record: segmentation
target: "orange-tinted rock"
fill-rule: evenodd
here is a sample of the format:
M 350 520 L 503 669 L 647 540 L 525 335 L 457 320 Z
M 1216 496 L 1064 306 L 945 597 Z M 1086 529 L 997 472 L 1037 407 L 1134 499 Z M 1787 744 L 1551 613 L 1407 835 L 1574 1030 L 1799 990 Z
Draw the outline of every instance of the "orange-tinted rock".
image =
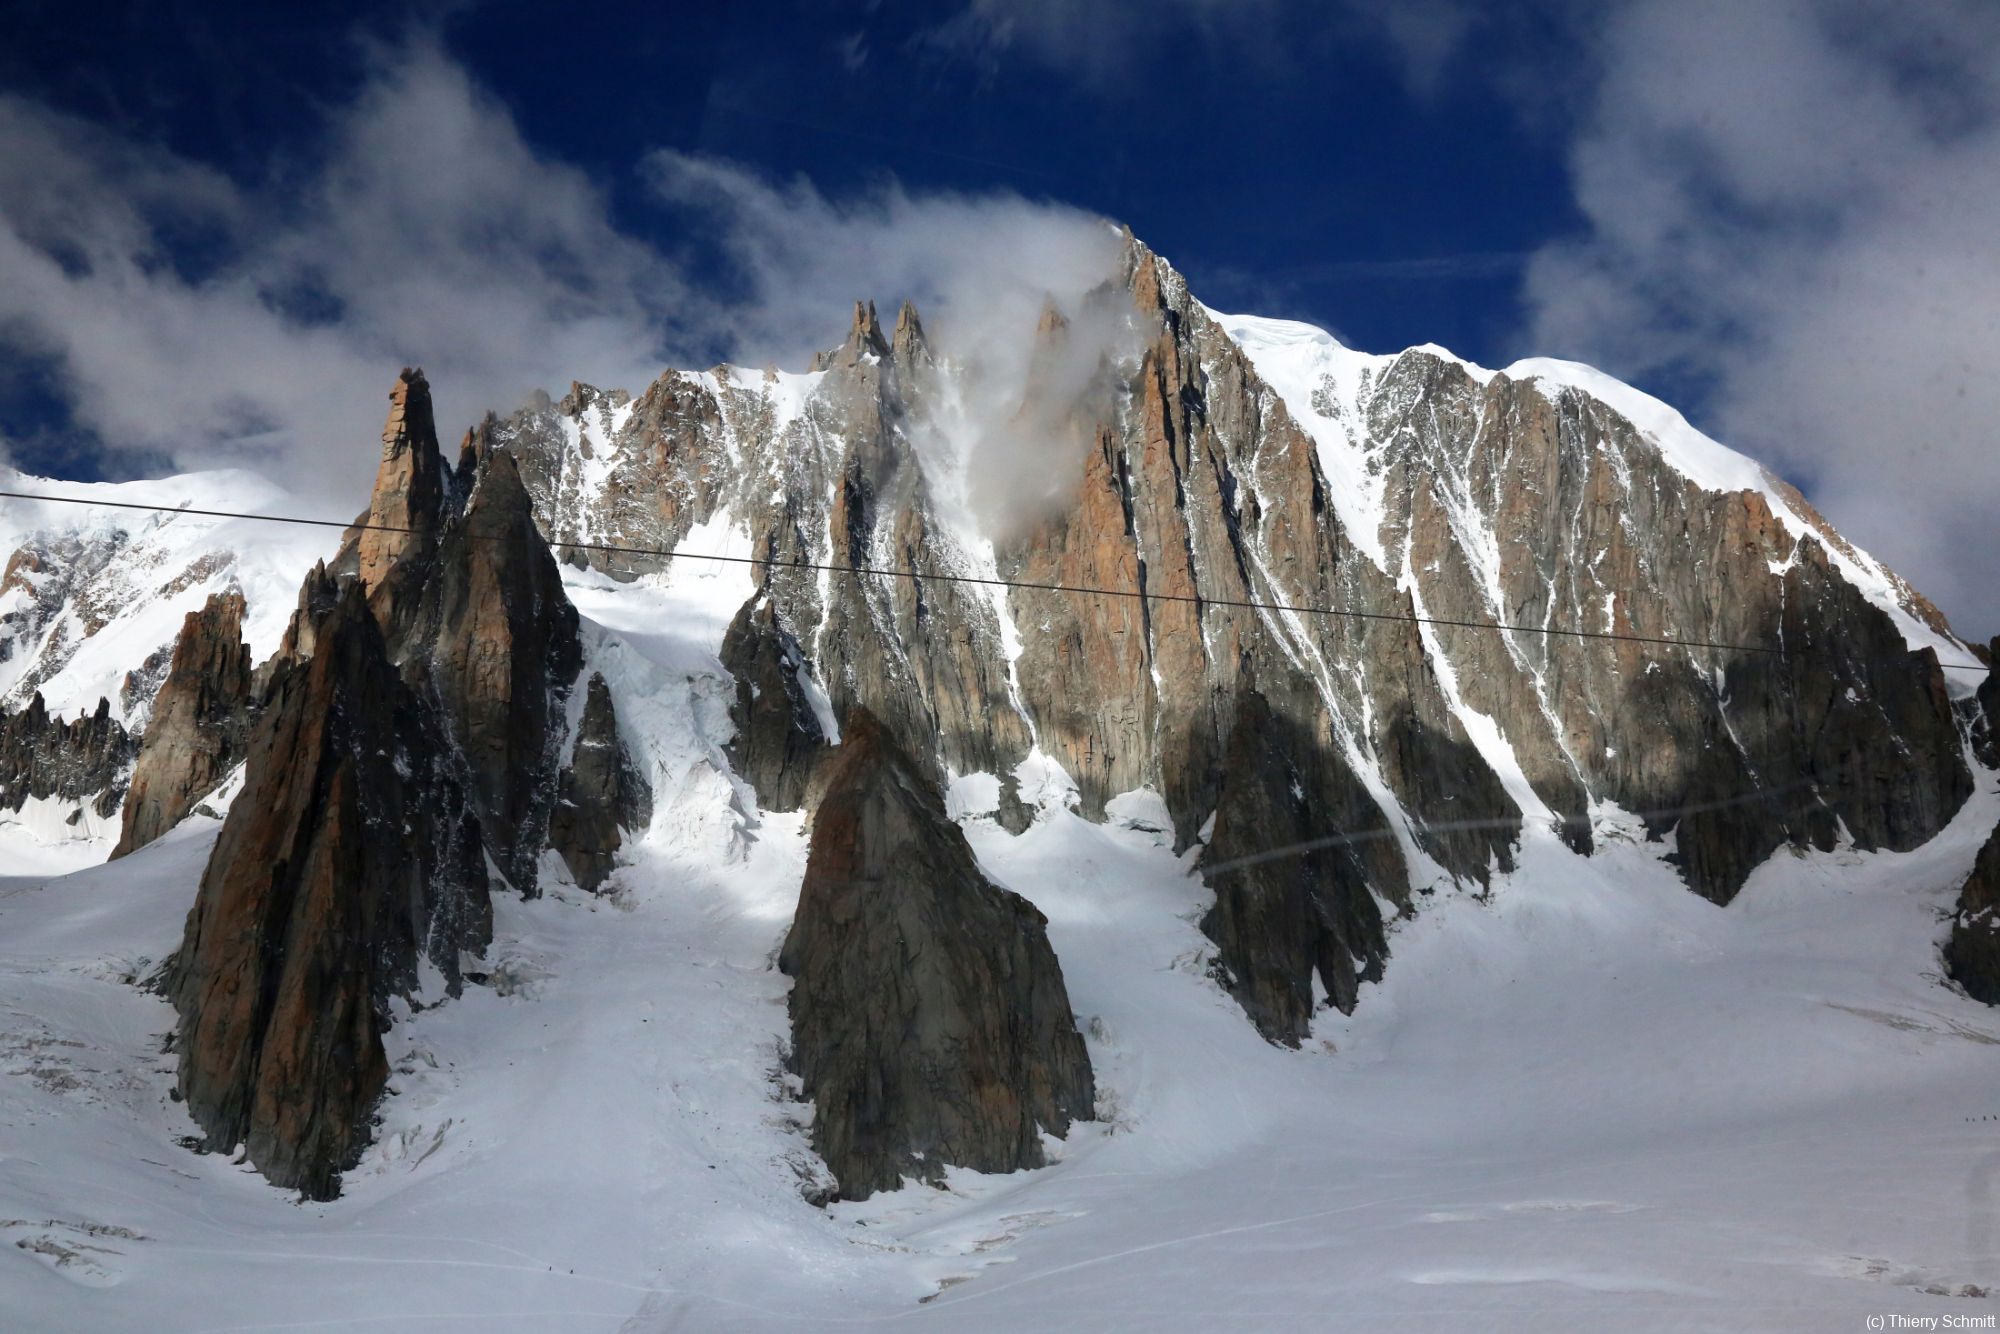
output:
M 395 625 L 406 617 L 428 572 L 445 503 L 444 467 L 434 423 L 429 388 L 422 371 L 405 368 L 391 392 L 389 412 L 382 438 L 382 456 L 365 521 L 370 526 L 356 535 L 357 571 L 382 624 Z
M 456 988 L 459 951 L 484 949 L 492 922 L 476 827 L 448 776 L 439 735 L 395 672 L 360 585 L 349 582 L 316 627 L 311 658 L 280 665 L 250 740 L 245 781 L 212 851 L 167 987 L 178 1012 L 179 1093 L 214 1152 L 244 1145 L 249 1159 L 271 1182 L 319 1199 L 337 1195 L 339 1174 L 361 1152 L 387 1072 L 381 1041 L 391 997 L 415 991 L 420 959 L 429 959 Z

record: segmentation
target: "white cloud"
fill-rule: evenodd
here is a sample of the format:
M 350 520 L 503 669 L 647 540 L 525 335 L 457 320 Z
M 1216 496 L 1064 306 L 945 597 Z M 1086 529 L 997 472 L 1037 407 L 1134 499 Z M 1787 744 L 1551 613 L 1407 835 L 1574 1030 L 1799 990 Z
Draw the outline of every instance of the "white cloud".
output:
M 643 166 L 663 205 L 703 226 L 697 240 L 729 261 L 736 284 L 615 226 L 601 187 L 573 168 L 534 153 L 503 109 L 432 45 L 386 51 L 357 101 L 334 116 L 323 155 L 254 187 L 16 98 L 0 99 L 0 345 L 49 357 L 75 419 L 140 466 L 163 453 L 185 467 L 237 464 L 278 471 L 309 494 L 324 489 L 335 512 L 359 505 L 375 465 L 384 394 L 400 366 L 421 363 L 430 375 L 446 434 L 573 378 L 639 390 L 667 365 L 708 364 L 716 355 L 795 366 L 841 337 L 855 298 L 915 299 L 945 346 L 1025 347 L 1045 292 L 1077 292 L 1108 275 L 1116 248 L 1100 220 L 1004 194 L 912 196 L 890 185 L 847 201 L 828 201 L 806 181 L 775 185 L 728 164 L 661 152 Z
M 677 275 L 653 252 L 613 228 L 597 191 L 580 173 L 532 154 L 501 110 L 434 49 L 421 44 L 384 60 L 358 102 L 337 118 L 326 157 L 295 177 L 255 188 L 15 98 L 0 100 L 0 322 L 7 341 L 53 358 L 75 419 L 115 449 L 169 455 L 185 466 L 270 462 L 274 452 L 293 481 L 357 497 L 372 470 L 383 395 L 400 365 L 423 364 L 432 373 L 444 423 L 466 423 L 487 406 L 510 408 L 531 388 L 583 372 L 636 380 L 655 369 L 676 331 L 666 315 L 684 291 Z
M 2000 9 L 1978 0 L 1909 6 L 1814 0 L 1751 5 L 1642 0 L 1624 6 L 1597 37 L 1597 90 L 1569 148 L 1573 183 L 1588 231 L 1542 251 L 1528 269 L 1529 345 L 1539 352 L 1580 357 L 1627 376 L 1703 386 L 1709 429 L 1802 482 L 1832 521 L 1933 595 L 1966 633 L 2000 631 L 2000 597 L 1990 548 L 2000 489 L 2000 227 Z

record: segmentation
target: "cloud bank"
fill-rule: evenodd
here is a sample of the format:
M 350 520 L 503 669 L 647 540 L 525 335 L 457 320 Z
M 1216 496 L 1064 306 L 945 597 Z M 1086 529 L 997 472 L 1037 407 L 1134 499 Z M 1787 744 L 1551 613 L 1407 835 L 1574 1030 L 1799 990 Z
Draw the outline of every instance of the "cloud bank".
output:
M 601 183 L 530 148 L 503 107 L 432 44 L 379 49 L 374 72 L 356 102 L 335 114 L 322 152 L 251 184 L 18 98 L 0 98 L 0 353 L 46 362 L 74 422 L 139 469 L 165 456 L 182 468 L 239 465 L 277 474 L 308 495 L 324 489 L 335 511 L 358 503 L 374 470 L 384 393 L 401 365 L 425 366 L 447 431 L 574 378 L 639 390 L 668 365 L 705 366 L 718 358 L 795 366 L 841 337 L 854 299 L 916 299 L 946 349 L 1028 344 L 1045 293 L 1082 290 L 1106 275 L 1117 251 L 1101 219 L 1005 194 L 912 196 L 889 183 L 852 199 L 828 200 L 805 182 L 772 182 L 725 162 L 660 151 L 638 165 L 661 212 L 663 243 L 619 226 Z
M 1967 634 L 2000 632 L 2000 600 L 1991 545 L 2000 496 L 2000 240 L 2000 7 L 1974 0 L 1909 5 L 1820 0 L 1752 4 L 1641 0 L 1622 6 L 1595 39 L 1597 80 L 1568 151 L 1585 233 L 1543 249 L 1527 270 L 1528 346 L 1593 362 L 1622 375 L 1691 385 L 1710 431 L 1794 477 L 1837 524 L 1933 595 Z

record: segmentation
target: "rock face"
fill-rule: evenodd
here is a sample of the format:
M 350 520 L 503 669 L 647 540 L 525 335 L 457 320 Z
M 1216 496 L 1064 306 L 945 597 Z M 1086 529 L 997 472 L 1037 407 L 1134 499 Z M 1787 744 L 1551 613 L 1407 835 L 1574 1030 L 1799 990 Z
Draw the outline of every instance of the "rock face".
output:
M 1093 1077 L 1041 915 L 1026 901 L 987 882 L 926 772 L 901 751 L 883 724 L 858 709 L 848 715 L 814 821 L 809 862 L 796 917 L 779 960 L 791 978 L 792 1064 L 814 1104 L 813 1143 L 838 1180 L 842 1198 L 858 1199 L 899 1185 L 906 1175 L 937 1183 L 946 1164 L 995 1173 L 1042 1165 L 1039 1130 L 1065 1135 L 1072 1121 L 1092 1117 Z
M 1380 914 L 1370 894 L 1370 884 L 1395 885 L 1401 868 L 1401 852 L 1378 807 L 1336 749 L 1306 733 L 1253 689 L 1239 697 L 1237 718 L 1226 754 L 1215 825 L 1203 854 L 1204 873 L 1217 898 L 1201 928 L 1218 946 L 1219 975 L 1261 1033 L 1272 1042 L 1295 1046 L 1308 1034 L 1315 1005 L 1315 974 L 1328 1001 L 1347 1013 L 1354 1009 L 1359 982 L 1378 979 L 1388 952 Z
M 212 595 L 203 609 L 187 615 L 167 675 L 154 700 L 151 718 L 141 744 L 124 807 L 122 833 L 111 857 L 119 858 L 165 833 L 216 788 L 242 758 L 250 723 L 252 672 L 249 648 L 241 639 L 245 602 L 240 592 Z
M 1972 872 L 1961 890 L 1954 919 L 1943 953 L 1947 973 L 1974 998 L 1990 1005 L 2000 1005 L 2000 826 L 1980 851 Z
M 614 869 L 623 829 L 641 829 L 651 815 L 651 794 L 621 742 L 611 693 L 602 675 L 592 673 L 572 755 L 560 778 L 556 806 L 550 823 L 549 843 L 562 857 L 579 886 L 595 892 Z
M 388 1076 L 382 1044 L 390 997 L 415 993 L 420 960 L 429 960 L 456 990 L 460 950 L 482 950 L 490 936 L 491 912 L 477 822 L 449 775 L 444 740 L 420 702 L 398 677 L 359 583 L 338 590 L 322 568 L 308 604 L 327 608 L 313 631 L 310 658 L 280 665 L 250 740 L 244 791 L 232 806 L 207 866 L 167 988 L 178 1012 L 179 1092 L 214 1152 L 244 1145 L 249 1160 L 271 1181 L 318 1200 L 337 1195 L 339 1174 L 365 1146 L 373 1106 Z
M 731 624 L 722 644 L 721 660 L 736 680 L 737 697 L 731 712 L 736 729 L 728 748 L 733 765 L 773 809 L 792 810 L 804 806 L 817 764 L 838 737 L 823 696 L 811 678 L 807 654 L 767 600 L 743 606 Z
M 524 895 L 538 892 L 537 860 L 548 842 L 565 733 L 565 701 L 583 661 L 576 614 L 562 589 L 558 567 L 541 536 L 514 457 L 485 447 L 484 431 L 469 433 L 457 473 L 447 471 L 439 451 L 423 372 L 405 371 L 392 395 L 382 458 L 366 522 L 387 527 L 353 529 L 332 568 L 361 581 L 401 676 L 421 696 L 434 700 L 462 761 L 489 852 L 508 879 Z
M 414 602 L 428 575 L 446 502 L 445 471 L 434 422 L 428 383 L 422 371 L 405 368 L 390 393 L 390 409 L 382 437 L 382 455 L 363 529 L 357 534 L 354 553 L 357 571 L 381 623 L 395 627 L 409 619 Z
M 1987 762 L 2000 767 L 2000 636 L 1995 636 L 1989 648 L 1989 662 L 1994 665 L 1976 693 L 1983 721 L 1985 746 L 1990 753 Z
M 1942 953 L 1947 973 L 1974 998 L 1990 1005 L 2000 1005 L 2000 826 L 1983 847 L 1958 899 L 1954 920 Z M 1990 740 L 2000 733 L 2000 636 L 1993 641 L 1993 667 L 1976 695 L 1984 713 L 1989 743 L 2000 749 L 2000 741 Z
M 538 532 L 514 460 L 505 453 L 490 452 L 478 458 L 462 510 L 444 524 L 434 564 L 421 590 L 413 627 L 403 635 L 399 653 L 407 680 L 439 701 L 448 730 L 467 766 L 468 784 L 494 860 L 516 888 L 531 895 L 537 888 L 536 861 L 549 840 L 564 732 L 564 702 L 582 664 L 577 615 L 563 591 L 557 566 Z
M 0 709 L 0 810 L 19 812 L 29 800 L 54 800 L 76 807 L 68 819 L 73 822 L 91 814 L 105 819 L 117 811 L 135 746 L 123 727 L 112 718 L 108 699 L 101 699 L 95 712 L 68 722 L 51 716 L 39 692 L 16 714 Z
M 1977 698 L 1987 718 L 2000 726 L 2000 636 L 1995 636 L 1989 647 L 1989 660 L 1994 666 L 1977 692 Z

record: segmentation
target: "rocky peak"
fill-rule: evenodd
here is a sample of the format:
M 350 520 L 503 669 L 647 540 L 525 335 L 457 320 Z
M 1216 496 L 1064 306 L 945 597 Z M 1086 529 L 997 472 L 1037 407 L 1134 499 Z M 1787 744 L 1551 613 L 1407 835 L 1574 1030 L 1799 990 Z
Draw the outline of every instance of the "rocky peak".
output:
M 898 365 L 906 369 L 932 364 L 932 353 L 923 327 L 914 304 L 906 300 L 900 306 L 891 342 L 894 357 Z
M 53 800 L 76 807 L 68 818 L 73 825 L 91 815 L 102 819 L 115 813 L 125 789 L 126 771 L 134 750 L 133 739 L 112 716 L 109 698 L 101 698 L 93 713 L 67 721 L 51 716 L 42 693 L 34 694 L 25 708 L 12 714 L 0 707 L 0 809 L 20 811 L 28 800 Z
M 815 1106 L 813 1141 L 848 1199 L 859 1199 L 913 1177 L 939 1183 L 948 1164 L 994 1173 L 1042 1165 L 1041 1131 L 1065 1135 L 1072 1121 L 1093 1116 L 1094 1082 L 1042 915 L 1023 899 L 988 882 L 931 780 L 872 715 L 857 708 L 846 717 L 816 814 L 798 910 L 779 962 L 791 978 L 792 1066 Z
M 814 359 L 813 370 L 818 371 L 855 366 L 870 358 L 881 359 L 891 354 L 891 346 L 882 333 L 872 301 L 856 301 L 850 331 L 844 343 L 838 348 L 820 354 Z
M 563 702 L 582 665 L 578 618 L 563 589 L 558 567 L 539 531 L 517 466 L 510 452 L 495 449 L 482 455 L 462 514 L 447 522 L 416 613 L 407 627 L 392 627 L 391 647 L 407 678 L 441 702 L 445 728 L 464 758 L 470 791 L 494 859 L 518 890 L 532 894 L 537 882 L 535 866 L 548 837 L 565 726 Z
M 382 437 L 382 454 L 363 530 L 357 534 L 356 550 L 358 574 L 380 619 L 391 625 L 404 616 L 436 545 L 436 531 L 444 511 L 447 490 L 442 457 L 434 424 L 428 384 L 421 370 L 404 369 L 390 392 L 390 409 Z
M 582 664 L 577 624 L 512 455 L 477 430 L 462 498 L 429 489 L 444 478 L 425 409 L 426 430 L 405 430 L 377 488 L 377 511 L 434 508 L 438 522 L 370 567 L 361 532 L 306 577 L 281 651 L 256 672 L 257 718 L 250 731 L 244 777 L 207 867 L 169 987 L 180 1013 L 181 1091 L 214 1150 L 245 1144 L 249 1158 L 273 1182 L 327 1198 L 367 1138 L 370 1111 L 387 1075 L 380 1044 L 393 996 L 415 997 L 425 959 L 456 993 L 462 953 L 483 951 L 491 932 L 488 861 L 529 894 L 549 838 L 565 732 L 565 697 Z M 613 817 L 636 818 L 644 787 L 629 792 L 607 689 L 584 714 L 588 743 L 572 762 L 571 789 L 611 801 Z M 207 686 L 232 609 L 217 607 L 214 628 L 191 627 L 184 641 L 191 680 Z M 606 871 L 618 844 L 614 828 L 570 830 L 576 863 Z M 420 380 L 405 379 L 404 422 L 415 421 Z M 201 714 L 199 687 L 188 708 Z
M 1432 347 L 1374 359 L 1284 329 L 1267 345 L 1205 309 L 1171 267 L 1127 234 L 1119 277 L 1068 312 L 1046 306 L 1019 428 L 1041 445 L 1047 503 L 996 536 L 998 574 L 1025 584 L 1134 590 L 1139 600 L 1015 586 L 1000 602 L 935 580 L 818 578 L 774 564 L 734 620 L 721 655 L 739 683 L 732 757 L 768 809 L 807 804 L 839 750 L 834 719 L 863 704 L 927 773 L 994 773 L 1004 790 L 1032 746 L 1063 766 L 1089 819 L 1115 794 L 1148 785 L 1165 797 L 1178 846 L 1194 844 L 1211 815 L 1237 850 L 1279 835 L 1309 842 L 1342 828 L 1394 832 L 1353 857 L 1328 853 L 1214 882 L 1219 908 L 1208 920 L 1230 982 L 1268 1036 L 1296 1041 L 1318 984 L 1340 1005 L 1382 957 L 1374 905 L 1452 883 L 1477 891 L 1511 867 L 1529 815 L 1589 856 L 1605 805 L 1646 814 L 1646 831 L 1694 890 L 1722 902 L 1779 846 L 1812 846 L 1843 826 L 1864 846 L 1911 847 L 1937 830 L 1971 789 L 1948 696 L 1851 568 L 1866 555 L 1834 540 L 1778 487 L 1735 492 L 1697 483 L 1608 395 L 1543 374 L 1486 373 Z M 561 420 L 524 415 L 506 426 L 548 530 L 566 537 L 615 531 L 664 550 L 724 512 L 773 560 L 930 568 L 976 567 L 935 498 L 923 441 L 936 428 L 927 376 L 901 374 L 915 313 L 888 340 L 863 302 L 845 344 L 816 360 L 824 375 L 797 399 L 730 372 L 661 376 L 617 427 L 616 464 L 593 481 Z M 1753 646 L 1750 652 L 1689 651 L 1495 630 L 1497 621 Z M 1079 332 L 1123 328 L 1077 393 Z M 1264 746 L 1235 740 L 1251 691 L 1271 716 Z M 1266 763 L 1305 775 L 1306 807 L 1256 773 Z M 663 567 L 665 558 L 589 557 L 621 578 Z M 1246 604 L 1341 608 L 1354 616 L 1268 615 Z M 1318 346 L 1332 359 L 1294 377 L 1281 362 Z M 1267 926 L 1283 919 L 1297 932 L 1280 948 Z M 1813 645 L 1788 661 L 1757 648 Z
M 262 697 L 271 675 L 283 663 L 310 661 L 315 653 L 318 627 L 340 596 L 340 582 L 324 561 L 319 561 L 302 581 L 296 607 L 288 623 L 278 651 L 273 658 L 257 668 L 258 680 L 253 693 Z
M 122 833 L 111 857 L 121 857 L 165 833 L 222 782 L 242 757 L 250 720 L 252 677 L 249 646 L 241 641 L 245 602 L 240 590 L 211 595 L 204 607 L 187 615 L 174 649 L 170 670 L 155 699 L 124 807 Z
M 441 736 L 424 707 L 398 676 L 360 583 L 349 579 L 330 603 L 304 600 L 318 610 L 309 659 L 280 662 L 249 742 L 243 791 L 231 807 L 210 857 L 166 986 L 178 1012 L 179 1092 L 213 1152 L 243 1146 L 250 1161 L 273 1183 L 329 1199 L 366 1142 L 372 1109 L 388 1075 L 382 1044 L 390 997 L 415 995 L 424 958 L 456 989 L 461 951 L 482 951 L 491 935 L 491 911 L 476 820 L 457 793 Z

